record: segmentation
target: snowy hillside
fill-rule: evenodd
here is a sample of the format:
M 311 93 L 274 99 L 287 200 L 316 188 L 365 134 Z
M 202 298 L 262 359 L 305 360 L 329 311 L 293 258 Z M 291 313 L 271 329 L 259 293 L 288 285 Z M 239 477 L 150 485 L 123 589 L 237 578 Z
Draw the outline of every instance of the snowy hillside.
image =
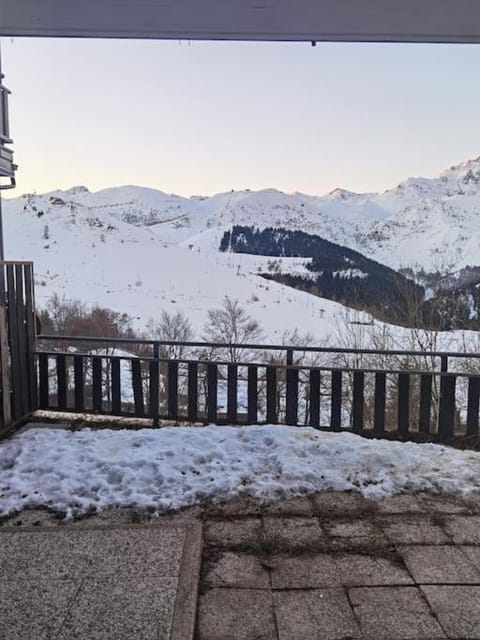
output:
M 228 263 L 224 255 L 213 252 L 208 256 L 185 247 L 166 242 L 159 224 L 137 226 L 123 220 L 143 213 L 147 217 L 156 212 L 158 218 L 166 212 L 154 208 L 157 193 L 129 188 L 112 191 L 131 199 L 122 204 L 105 204 L 105 192 L 94 194 L 91 200 L 88 192 L 76 188 L 69 191 L 12 200 L 4 202 L 4 212 L 7 259 L 29 259 L 34 260 L 37 304 L 42 307 L 53 293 L 65 294 L 69 298 L 77 298 L 89 304 L 98 304 L 132 315 L 137 330 L 143 330 L 149 318 L 158 316 L 162 310 L 173 311 L 181 310 L 188 316 L 199 336 L 209 308 L 221 306 L 225 294 L 236 298 L 263 326 L 267 343 L 278 341 L 284 331 L 298 327 L 304 332 L 310 331 L 319 339 L 327 337 L 335 323 L 334 319 L 343 309 L 340 305 L 266 281 L 235 263 Z M 130 195 L 139 191 L 144 200 L 133 200 Z M 151 194 L 150 207 L 147 212 L 147 202 Z
M 5 240 L 7 259 L 31 259 L 35 262 L 37 300 L 41 304 L 55 292 L 129 313 L 141 328 L 163 309 L 185 311 L 200 332 L 208 308 L 219 305 L 226 294 L 238 299 L 263 325 L 269 341 L 276 341 L 284 330 L 299 327 L 303 332 L 310 331 L 319 339 L 332 335 L 336 317 L 343 312 L 342 306 L 262 279 L 256 274 L 266 268 L 268 259 L 261 256 L 224 254 L 217 251 L 224 232 L 235 224 L 298 229 L 350 247 L 388 266 L 449 272 L 480 263 L 480 162 L 479 158 L 448 169 L 436 179 L 409 179 L 383 194 L 355 194 L 338 188 L 326 196 L 311 196 L 299 193 L 287 194 L 275 190 L 228 192 L 209 197 L 197 196 L 186 198 L 136 186 L 116 187 L 93 193 L 83 186 L 42 195 L 28 194 L 4 202 Z M 282 272 L 305 273 L 304 260 L 280 259 Z

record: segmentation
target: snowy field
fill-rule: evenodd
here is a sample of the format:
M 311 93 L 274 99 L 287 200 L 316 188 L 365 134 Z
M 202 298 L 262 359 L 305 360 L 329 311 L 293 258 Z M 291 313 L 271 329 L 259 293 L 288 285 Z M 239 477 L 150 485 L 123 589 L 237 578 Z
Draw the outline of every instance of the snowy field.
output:
M 64 512 L 69 516 L 114 506 L 148 507 L 158 512 L 190 506 L 208 499 L 220 501 L 247 495 L 266 501 L 326 490 L 356 491 L 373 500 L 381 500 L 402 492 L 427 491 L 467 497 L 480 496 L 480 453 L 460 451 L 437 445 L 368 440 L 352 434 L 321 433 L 310 428 L 267 426 L 238 428 L 210 426 L 203 428 L 168 427 L 160 429 L 122 430 L 84 430 L 75 432 L 46 428 L 29 430 L 0 445 L 0 517 L 31 507 L 45 507 Z

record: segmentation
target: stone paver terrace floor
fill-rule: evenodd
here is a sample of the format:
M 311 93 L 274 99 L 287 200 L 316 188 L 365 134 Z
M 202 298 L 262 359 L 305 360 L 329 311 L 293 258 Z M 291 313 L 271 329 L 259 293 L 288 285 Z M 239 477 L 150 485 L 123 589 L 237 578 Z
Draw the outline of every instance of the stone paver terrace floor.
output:
M 347 640 L 362 639 L 391 640 L 480 639 L 480 506 L 447 497 L 401 495 L 381 503 L 368 502 L 357 494 L 329 492 L 263 506 L 248 499 L 220 505 L 208 505 L 153 519 L 132 510 L 115 510 L 64 524 L 41 511 L 25 512 L 4 522 L 1 527 L 0 638 L 136 638 L 215 640 Z M 187 570 L 187 586 L 177 595 L 182 564 Z M 192 609 L 198 580 L 198 598 L 194 631 Z M 187 530 L 192 544 L 185 560 L 185 538 Z M 176 618 L 185 624 L 172 636 Z M 203 544 L 198 532 L 203 527 Z

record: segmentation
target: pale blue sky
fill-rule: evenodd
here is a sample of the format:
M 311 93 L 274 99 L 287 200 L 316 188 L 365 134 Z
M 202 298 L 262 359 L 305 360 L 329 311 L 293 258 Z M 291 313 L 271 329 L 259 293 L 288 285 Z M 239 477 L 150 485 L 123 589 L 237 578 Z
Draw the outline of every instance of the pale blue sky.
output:
M 19 168 L 17 194 L 85 184 L 92 190 L 122 184 L 139 184 L 186 195 L 246 188 L 276 188 L 320 195 L 338 186 L 357 191 L 383 190 L 412 175 L 433 176 L 449 165 L 480 155 L 480 84 L 478 80 L 480 46 L 348 44 L 224 43 L 126 41 L 2 39 L 2 55 L 6 84 L 11 90 L 11 132 Z

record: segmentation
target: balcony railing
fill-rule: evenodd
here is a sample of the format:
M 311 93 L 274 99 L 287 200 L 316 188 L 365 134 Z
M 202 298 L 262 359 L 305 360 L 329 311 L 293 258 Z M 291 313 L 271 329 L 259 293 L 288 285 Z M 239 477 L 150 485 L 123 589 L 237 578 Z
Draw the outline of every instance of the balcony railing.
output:
M 151 419 L 154 426 L 165 420 L 170 423 L 263 424 L 305 425 L 335 431 L 347 430 L 367 435 L 448 441 L 457 436 L 477 436 L 479 431 L 480 354 L 444 352 L 307 347 L 278 345 L 230 345 L 199 342 L 182 343 L 113 338 L 39 336 L 37 345 L 39 409 Z

